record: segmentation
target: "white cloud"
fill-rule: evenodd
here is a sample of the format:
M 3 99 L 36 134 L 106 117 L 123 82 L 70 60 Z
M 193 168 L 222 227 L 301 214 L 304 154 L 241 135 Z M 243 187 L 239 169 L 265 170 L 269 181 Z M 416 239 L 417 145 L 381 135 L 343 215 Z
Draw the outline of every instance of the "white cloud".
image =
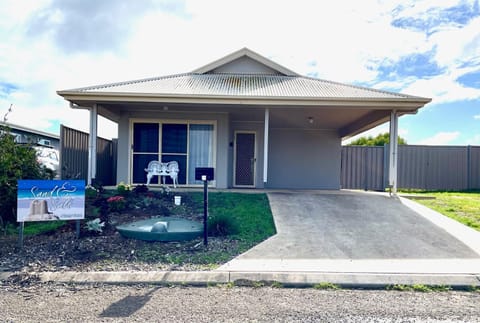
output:
M 105 2 L 78 2 L 83 9 L 77 13 L 73 2 L 68 4 L 55 0 L 3 0 L 0 9 L 0 81 L 15 85 L 18 89 L 0 98 L 0 113 L 14 103 L 11 120 L 32 128 L 53 129 L 58 122 L 83 129 L 88 128 L 88 112 L 71 110 L 65 101 L 56 94 L 56 90 L 190 71 L 243 47 L 248 47 L 301 74 L 315 74 L 321 78 L 343 82 L 357 82 L 398 89 L 406 93 L 433 98 L 433 104 L 463 100 L 479 100 L 480 90 L 466 87 L 455 81 L 461 75 L 477 68 L 480 62 L 480 18 L 472 19 L 465 27 L 448 26 L 438 30 L 430 37 L 423 32 L 411 29 L 395 27 L 390 23 L 397 17 L 412 17 L 426 19 L 425 14 L 432 8 L 445 8 L 455 5 L 458 1 L 379 1 L 375 0 L 355 1 L 341 0 L 329 3 L 314 1 L 258 1 L 186 0 L 184 4 L 168 0 L 148 1 L 148 10 L 130 10 L 131 5 L 113 10 L 113 19 L 101 24 L 99 16 L 92 20 L 80 18 L 101 11 L 84 10 L 88 5 L 103 6 Z M 379 66 L 386 61 L 394 63 L 408 55 L 428 52 L 436 48 L 434 60 L 446 70 L 444 74 L 423 79 L 413 75 L 407 78 L 389 80 L 379 79 Z M 79 24 L 79 28 L 72 31 L 77 42 L 63 43 L 72 22 Z M 111 41 L 100 42 L 107 29 L 112 36 Z M 33 22 L 37 23 L 38 33 L 27 33 Z M 62 20 L 56 10 L 73 19 Z M 40 13 L 52 19 L 45 21 L 40 20 Z M 119 1 L 108 1 L 108 5 L 115 6 Z M 96 37 L 97 27 L 102 36 Z
M 477 120 L 480 120 L 480 113 L 479 115 L 475 115 L 473 118 Z
M 460 132 L 456 131 L 452 132 L 440 132 L 435 134 L 434 136 L 420 140 L 418 144 L 423 145 L 446 145 L 450 144 L 460 136 Z

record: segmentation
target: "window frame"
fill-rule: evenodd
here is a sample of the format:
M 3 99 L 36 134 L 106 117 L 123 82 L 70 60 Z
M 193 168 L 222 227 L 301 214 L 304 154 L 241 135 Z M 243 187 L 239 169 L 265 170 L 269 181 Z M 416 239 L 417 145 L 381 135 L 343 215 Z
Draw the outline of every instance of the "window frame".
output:
M 133 163 L 134 155 L 142 154 L 155 155 L 161 160 L 162 155 L 172 155 L 172 153 L 163 153 L 162 140 L 162 134 L 163 124 L 185 124 L 187 127 L 187 148 L 185 154 L 178 154 L 182 156 L 186 156 L 185 175 L 185 184 L 178 184 L 182 187 L 199 187 L 203 184 L 188 183 L 189 173 L 189 167 L 190 159 L 189 155 L 190 147 L 190 124 L 213 125 L 212 138 L 212 166 L 210 167 L 216 168 L 217 144 L 217 120 L 185 119 L 156 119 L 134 118 L 129 119 L 129 142 L 128 175 L 129 183 L 136 185 L 146 184 L 144 183 L 133 183 Z M 158 137 L 159 143 L 158 141 L 159 152 L 134 152 L 134 123 L 151 123 L 159 125 L 158 130 L 159 132 Z M 162 186 L 160 179 L 157 184 L 150 184 L 153 186 Z M 216 186 L 216 181 L 212 181 L 210 184 L 214 187 Z

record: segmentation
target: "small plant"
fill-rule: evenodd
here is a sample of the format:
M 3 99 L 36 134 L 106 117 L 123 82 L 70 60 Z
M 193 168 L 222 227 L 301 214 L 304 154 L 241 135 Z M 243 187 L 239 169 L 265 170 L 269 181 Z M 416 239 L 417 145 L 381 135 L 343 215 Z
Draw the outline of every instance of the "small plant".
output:
M 124 210 L 126 206 L 126 202 L 124 197 L 123 196 L 115 195 L 117 196 L 113 196 L 107 199 L 108 207 L 110 212 L 120 212 Z
M 93 198 L 97 197 L 98 192 L 97 189 L 92 186 L 88 185 L 85 189 L 85 194 L 86 198 Z
M 260 288 L 265 286 L 265 283 L 262 281 L 253 281 L 252 283 L 252 287 L 255 288 Z
M 125 184 L 124 182 L 120 182 L 117 186 L 117 193 L 120 195 L 124 195 L 122 196 L 128 195 L 131 191 L 131 185 Z
M 341 288 L 337 285 L 329 282 L 320 282 L 322 283 L 318 283 L 313 286 L 314 289 L 323 290 L 338 290 Z
M 421 284 L 407 285 L 397 284 L 395 285 L 391 285 L 386 288 L 388 290 L 405 291 L 426 292 L 444 292 L 449 291 L 452 289 L 450 286 L 442 285 L 438 285 L 432 286 Z
M 480 293 L 480 286 L 469 286 L 467 289 L 467 291 L 472 292 Z
M 208 217 L 208 229 L 209 235 L 214 236 L 224 236 L 233 235 L 238 233 L 238 226 L 234 218 L 225 214 L 219 214 Z
M 274 281 L 271 283 L 271 287 L 274 288 L 283 288 L 283 284 L 277 281 Z
M 98 218 L 86 222 L 86 228 L 89 232 L 90 231 L 101 233 L 104 231 L 102 229 L 105 225 L 105 223 L 101 222 L 102 221 Z

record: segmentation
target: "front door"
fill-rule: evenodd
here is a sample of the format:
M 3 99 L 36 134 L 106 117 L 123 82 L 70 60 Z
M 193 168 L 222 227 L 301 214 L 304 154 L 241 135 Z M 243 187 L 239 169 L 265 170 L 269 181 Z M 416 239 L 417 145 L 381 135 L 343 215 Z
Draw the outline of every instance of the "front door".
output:
M 256 162 L 255 149 L 255 133 L 251 132 L 235 132 L 235 156 L 234 179 L 234 186 L 239 187 L 255 187 L 255 166 Z

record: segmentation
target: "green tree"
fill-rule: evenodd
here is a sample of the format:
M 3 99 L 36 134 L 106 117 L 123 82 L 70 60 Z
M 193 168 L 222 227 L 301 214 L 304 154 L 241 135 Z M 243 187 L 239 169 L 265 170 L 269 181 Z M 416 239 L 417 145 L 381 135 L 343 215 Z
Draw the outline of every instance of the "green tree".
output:
M 14 138 L 10 133 L 10 128 L 1 125 L 0 130 L 0 220 L 1 224 L 5 225 L 9 222 L 16 222 L 17 192 L 17 179 L 39 179 L 46 178 L 45 169 L 41 167 L 37 161 L 35 150 L 30 147 L 16 144 Z
M 386 133 L 380 134 L 375 137 L 370 136 L 366 137 L 361 137 L 355 140 L 348 144 L 348 146 L 384 146 L 385 144 L 389 144 L 390 136 L 388 132 Z M 406 140 L 398 136 L 398 144 L 406 145 L 407 144 Z

